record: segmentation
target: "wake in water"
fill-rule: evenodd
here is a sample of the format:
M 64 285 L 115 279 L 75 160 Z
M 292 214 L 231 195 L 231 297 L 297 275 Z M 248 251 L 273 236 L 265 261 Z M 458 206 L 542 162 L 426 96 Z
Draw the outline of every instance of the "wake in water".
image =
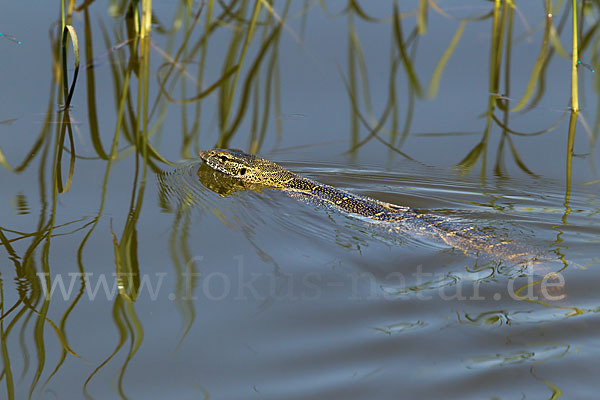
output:
M 331 240 L 331 230 L 327 225 L 342 223 L 349 236 L 363 234 L 392 246 L 401 245 L 454 248 L 477 260 L 515 265 L 517 273 L 546 274 L 549 269 L 545 267 L 540 271 L 539 266 L 557 262 L 562 265 L 556 258 L 546 255 L 533 247 L 495 235 L 492 229 L 476 227 L 471 223 L 429 213 L 422 213 L 400 206 L 402 219 L 395 221 L 379 221 L 357 215 L 340 212 L 331 205 L 312 196 L 306 196 L 298 192 L 282 190 L 266 190 L 264 186 L 246 183 L 218 172 L 202 163 L 193 162 L 181 165 L 171 172 L 165 172 L 158 175 L 161 203 L 166 210 L 177 211 L 189 210 L 198 207 L 213 214 L 230 228 L 239 227 L 252 230 L 260 225 L 280 229 L 287 228 L 291 231 L 327 240 Z M 302 201 L 292 208 L 282 204 L 280 194 Z M 337 216 L 334 220 L 321 221 L 319 209 Z M 302 203 L 313 205 L 313 209 L 303 208 Z M 310 211 L 316 211 L 313 216 Z

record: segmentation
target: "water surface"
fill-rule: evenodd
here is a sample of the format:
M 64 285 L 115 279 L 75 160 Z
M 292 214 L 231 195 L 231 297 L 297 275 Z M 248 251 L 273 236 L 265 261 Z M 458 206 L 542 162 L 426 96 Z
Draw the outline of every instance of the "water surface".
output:
M 80 2 L 64 20 L 77 33 L 80 64 L 70 103 L 65 100 L 76 71 L 72 37 L 66 38 L 66 62 L 63 70 L 59 3 L 6 3 L 0 14 L 0 79 L 3 91 L 0 101 L 0 344 L 2 366 L 0 398 L 204 399 L 594 398 L 598 390 L 598 281 L 600 226 L 597 167 L 598 97 L 596 49 L 600 40 L 597 3 L 587 2 L 582 14 L 579 80 L 581 111 L 569 125 L 571 56 L 570 3 L 534 2 L 397 2 L 274 2 L 273 10 L 253 1 L 208 2 L 154 2 L 148 40 L 140 37 L 141 1 Z M 512 241 L 541 257 L 535 262 L 512 262 L 502 257 L 469 254 L 411 231 L 391 232 L 382 225 L 315 204 L 301 202 L 278 190 L 245 190 L 216 174 L 200 179 L 197 151 L 218 146 L 254 151 L 302 175 L 339 188 L 449 219 L 458 226 L 474 226 L 491 236 Z M 436 94 L 429 91 L 444 55 L 448 54 Z M 534 86 L 526 106 L 516 110 L 532 79 Z M 258 7 L 257 24 L 251 25 L 254 7 Z M 449 44 L 461 33 L 452 52 Z

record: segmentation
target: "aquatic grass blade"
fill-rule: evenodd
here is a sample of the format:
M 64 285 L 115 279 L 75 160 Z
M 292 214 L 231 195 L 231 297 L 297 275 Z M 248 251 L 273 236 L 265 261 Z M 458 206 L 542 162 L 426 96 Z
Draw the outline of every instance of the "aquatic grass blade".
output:
M 64 30 L 62 34 L 63 60 L 63 69 L 66 69 L 67 60 L 66 55 L 67 41 L 70 37 L 74 54 L 74 72 L 73 79 L 69 88 L 64 107 L 65 109 L 69 109 L 72 98 L 79 71 L 80 61 L 78 40 L 75 29 L 70 25 L 66 25 Z M 64 81 L 65 89 L 67 84 L 66 78 Z M 65 73 L 65 78 L 68 76 Z
M 248 72 L 243 87 L 242 94 L 236 115 L 233 119 L 228 129 L 219 139 L 217 146 L 227 146 L 230 139 L 239 125 L 247 110 L 247 105 L 250 94 L 250 90 L 253 83 L 253 78 L 257 74 L 261 64 L 265 57 L 268 49 L 270 48 L 276 37 L 280 34 L 282 25 L 278 23 L 278 25 L 263 43 L 262 46 Z
M 352 108 L 358 109 L 356 102 L 358 97 L 355 59 L 356 58 L 355 51 L 355 47 L 352 42 L 352 31 L 354 27 L 353 13 L 348 13 L 347 17 L 348 21 L 348 83 L 346 84 L 349 95 Z M 351 128 L 351 148 L 356 148 L 358 144 L 360 134 L 358 117 L 357 112 L 350 112 Z M 345 81 L 343 77 L 341 78 Z
M 518 153 L 518 152 L 510 136 L 506 136 L 507 138 L 512 155 L 518 167 L 523 171 L 529 175 L 534 176 L 538 176 L 530 170 L 525 164 L 522 160 Z
M 57 192 L 62 193 L 67 192 L 72 182 L 75 164 L 75 149 L 72 130 L 70 122 L 69 109 L 77 80 L 80 65 L 78 40 L 75 30 L 71 25 L 65 25 L 62 35 L 62 55 L 63 87 L 65 94 L 65 103 L 63 111 L 63 116 L 58 141 L 57 141 L 56 176 Z M 70 147 L 70 161 L 66 184 L 63 186 L 62 175 L 62 157 L 65 135 L 68 132 Z M 74 60 L 75 66 L 73 79 L 69 88 L 67 81 L 68 77 L 67 72 L 67 43 L 70 37 L 74 53 Z
M 405 47 L 406 45 L 403 40 L 402 29 L 400 20 L 401 20 L 399 11 L 397 3 L 395 1 L 394 6 L 394 23 L 393 25 L 397 46 L 400 53 L 401 59 L 404 66 L 407 74 L 409 78 L 410 83 L 414 88 L 415 92 L 418 97 L 422 97 L 422 92 L 420 84 L 412 66 L 412 63 L 407 54 Z
M 548 44 L 550 36 L 550 27 L 552 23 L 552 17 L 547 15 L 542 42 L 538 56 L 531 73 L 527 86 L 523 95 L 515 107 L 511 108 L 511 112 L 515 112 L 521 110 L 529 101 L 538 82 L 541 71 L 546 59 L 548 51 Z
M 428 2 L 429 6 L 439 14 L 447 18 L 452 18 L 454 17 L 447 13 L 439 7 L 435 1 L 436 0 L 428 0 Z
M 11 172 L 13 171 L 11 166 L 10 166 L 3 153 L 1 147 L 0 150 L 0 164 L 6 169 Z
M 558 127 L 560 123 L 569 112 L 564 112 L 560 117 L 554 124 L 549 127 L 539 131 L 532 132 L 528 132 L 528 133 L 516 131 L 512 129 L 507 126 L 494 115 L 492 114 L 493 121 L 504 130 L 512 134 L 519 136 L 538 136 L 552 131 Z
M 4 326 L 4 319 L 0 319 L 0 345 L 2 356 L 3 366 L 3 370 L 2 374 L 5 381 L 7 395 L 9 400 L 14 400 L 14 383 L 10 359 L 7 342 L 7 333 Z M 2 278 L 0 278 L 0 315 L 4 315 L 4 282 Z
M 578 87 L 578 64 L 579 56 L 578 41 L 577 18 L 577 0 L 572 0 L 572 57 L 571 80 L 571 99 L 572 111 L 576 114 L 579 110 Z
M 87 90 L 87 112 L 90 130 L 90 135 L 93 147 L 97 155 L 102 159 L 107 160 L 108 156 L 103 147 L 100 137 L 96 100 L 96 88 L 95 69 L 93 66 L 94 58 L 91 23 L 90 22 L 88 7 L 87 6 L 83 10 L 85 41 L 86 69 L 85 67 Z
M 553 48 L 556 52 L 558 54 L 562 57 L 566 59 L 570 58 L 569 57 L 568 53 L 566 51 L 563 46 L 558 33 L 554 25 L 555 24 L 550 24 L 550 44 L 551 42 Z
M 438 91 L 439 85 L 443 71 L 449 59 L 453 53 L 462 35 L 464 28 L 466 24 L 466 20 L 462 20 L 449 45 L 440 59 L 435 69 L 430 82 L 428 92 L 428 96 L 430 99 L 436 97 Z
M 266 135 L 270 113 L 271 97 L 273 94 L 274 100 L 273 104 L 274 110 L 275 120 L 276 138 L 281 138 L 281 128 L 282 130 L 281 119 L 277 117 L 281 114 L 280 106 L 279 85 L 279 42 L 282 35 L 277 35 L 272 46 L 271 53 L 271 57 L 268 63 L 266 74 L 266 81 L 263 98 L 264 105 L 263 109 L 262 122 L 259 133 L 258 141 L 255 146 L 254 151 L 258 152 L 262 146 Z M 278 18 L 279 23 L 284 25 L 292 2 L 289 0 L 286 3 L 282 16 Z
M 349 32 L 350 44 L 353 48 L 352 52 L 355 56 L 356 61 L 359 68 L 359 72 L 360 78 L 362 85 L 362 91 L 364 99 L 363 101 L 366 109 L 366 114 L 371 117 L 373 113 L 372 110 L 371 99 L 369 87 L 370 87 L 369 83 L 367 70 L 364 53 L 363 53 L 361 44 L 355 29 L 354 24 L 349 24 Z
M 482 152 L 485 147 L 485 142 L 480 142 L 469 152 L 465 158 L 458 163 L 457 167 L 460 168 L 463 173 L 468 173 L 472 169 L 479 158 Z
M 166 80 L 160 80 L 160 70 L 171 65 L 165 64 L 159 69 L 159 73 L 157 76 L 159 87 L 161 91 L 168 101 L 177 104 L 184 104 L 198 101 L 211 94 L 215 90 L 222 86 L 233 74 L 237 72 L 239 68 L 237 65 L 231 68 L 227 71 L 216 81 L 212 84 L 206 89 L 199 93 L 191 97 L 183 99 L 176 99 L 172 97 L 167 89 L 165 88 L 166 84 Z
M 228 137 L 232 131 L 229 127 L 229 117 L 233 104 L 235 93 L 246 54 L 252 40 L 261 7 L 261 0 L 255 0 L 255 1 L 249 25 L 247 30 L 246 35 L 237 64 L 238 68 L 235 73 L 231 87 L 231 91 L 227 95 L 227 99 L 223 113 L 223 117 L 222 134 L 219 140 L 219 144 L 226 144 L 229 138 Z
M 426 34 L 427 30 L 427 20 L 428 4 L 428 0 L 419 0 L 418 15 L 417 21 L 418 33 L 419 35 L 423 35 Z
M 360 18 L 367 22 L 378 23 L 384 23 L 389 20 L 382 18 L 376 18 L 369 15 L 363 10 L 358 1 L 354 0 L 350 0 L 348 6 L 345 11 L 348 12 L 353 11 Z

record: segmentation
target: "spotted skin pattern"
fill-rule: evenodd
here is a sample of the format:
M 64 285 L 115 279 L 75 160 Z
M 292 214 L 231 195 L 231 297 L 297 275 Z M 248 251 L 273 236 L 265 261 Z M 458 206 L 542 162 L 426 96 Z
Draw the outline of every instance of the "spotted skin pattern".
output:
M 459 249 L 470 255 L 486 254 L 500 259 L 518 262 L 528 262 L 535 258 L 530 252 L 509 240 L 504 240 L 485 233 L 473 226 L 462 225 L 442 216 L 420 213 L 410 208 L 384 202 L 364 196 L 360 196 L 298 175 L 268 160 L 233 149 L 214 149 L 199 152 L 200 157 L 208 166 L 229 176 L 250 184 L 254 184 L 283 190 L 293 197 L 332 206 L 346 212 L 386 223 L 385 227 L 391 232 L 413 233 L 440 240 L 452 247 Z

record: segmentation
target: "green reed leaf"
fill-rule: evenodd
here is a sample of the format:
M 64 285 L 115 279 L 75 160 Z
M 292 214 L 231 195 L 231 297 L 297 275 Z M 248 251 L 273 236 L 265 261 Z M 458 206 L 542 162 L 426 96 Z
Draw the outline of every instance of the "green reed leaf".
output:
M 489 18 L 493 16 L 493 11 L 485 12 L 482 14 L 476 14 L 465 17 L 456 17 L 447 13 L 447 12 L 441 9 L 434 0 L 428 0 L 428 3 L 431 8 L 440 15 L 444 17 L 453 19 L 457 20 L 476 21 L 481 21 Z M 494 0 L 489 0 L 492 1 Z
M 353 13 L 348 13 L 348 52 L 347 50 L 348 58 L 348 81 L 347 88 L 353 108 L 359 109 L 356 104 L 358 95 L 355 59 L 356 58 L 355 51 L 355 47 L 352 43 L 352 33 L 354 29 L 354 20 Z M 351 123 L 351 147 L 353 148 L 358 145 L 359 137 L 359 124 L 357 112 L 350 113 Z
M 496 157 L 496 161 L 494 169 L 494 174 L 497 176 L 506 176 L 506 170 L 504 164 L 504 155 L 503 157 L 504 150 L 504 146 L 506 139 L 507 135 L 503 134 L 499 143 L 498 146 Z
M 362 85 L 362 92 L 363 94 L 365 107 L 368 115 L 372 115 L 371 97 L 370 94 L 368 77 L 365 59 L 361 44 L 353 24 L 349 27 L 349 34 L 350 44 L 353 48 L 353 53 L 357 62 L 360 78 Z
M 424 35 L 427 31 L 427 22 L 428 0 L 419 0 L 419 6 L 417 22 L 418 32 L 419 35 Z
M 127 222 L 120 243 L 112 229 L 112 221 L 111 224 L 111 233 L 113 241 L 113 246 L 118 284 L 119 292 L 121 296 L 130 301 L 136 301 L 139 291 L 140 282 L 139 273 L 139 265 L 137 261 L 137 235 L 135 227 L 131 222 L 131 217 Z
M 237 64 L 238 68 L 232 81 L 231 91 L 228 95 L 228 102 L 225 111 L 223 121 L 223 131 L 226 132 L 230 112 L 233 106 L 234 97 L 237 86 L 237 82 L 239 81 L 241 70 L 246 54 L 252 40 L 254 31 L 258 18 L 261 7 L 261 0 L 255 0 L 255 2 L 250 22 Z M 227 136 L 228 132 L 219 139 L 222 141 L 223 136 Z
M 58 193 L 64 193 L 68 191 L 72 182 L 74 172 L 75 160 L 75 149 L 69 113 L 69 109 L 77 80 L 80 65 L 78 39 L 74 28 L 70 25 L 65 25 L 62 35 L 62 56 L 63 84 L 65 92 L 67 91 L 67 51 L 66 53 L 68 37 L 70 39 L 73 47 L 75 68 L 72 82 L 65 97 L 66 97 L 61 124 L 59 139 L 57 143 L 56 180 Z M 66 184 L 63 187 L 62 176 L 62 157 L 65 133 L 68 132 L 70 147 L 70 161 Z
M 168 101 L 177 104 L 184 104 L 194 102 L 200 100 L 209 95 L 215 90 L 222 86 L 231 76 L 239 70 L 237 65 L 231 68 L 227 71 L 216 81 L 206 89 L 192 97 L 187 98 L 183 99 L 176 99 L 171 96 L 168 91 L 165 87 L 166 81 L 159 79 L 159 86 L 161 91 Z M 159 71 L 166 67 L 170 67 L 170 64 L 165 64 L 160 67 Z
M 385 19 L 378 18 L 372 17 L 365 12 L 360 5 L 356 0 L 350 0 L 350 2 L 347 9 L 345 10 L 348 12 L 351 10 L 355 12 L 359 18 L 363 19 L 365 21 L 375 23 L 383 23 L 388 21 Z
M 74 73 L 73 77 L 68 94 L 66 98 L 65 109 L 67 109 L 70 105 L 78 75 L 80 64 L 79 49 L 78 40 L 75 29 L 70 25 L 66 25 L 63 34 L 63 48 L 66 49 L 67 41 L 68 36 L 71 40 L 72 46 L 74 53 Z M 66 59 L 63 59 L 64 64 L 66 67 Z M 68 33 L 69 36 L 65 35 Z
M 542 130 L 529 133 L 521 132 L 516 131 L 510 128 L 502 122 L 492 113 L 492 118 L 501 128 L 510 133 L 519 136 L 536 136 L 544 134 L 550 132 L 558 127 L 558 126 L 562 120 L 568 113 L 566 110 L 557 121 L 551 126 L 547 128 Z
M 94 399 L 88 392 L 87 386 L 93 378 L 108 362 L 112 360 L 115 356 L 126 343 L 127 335 L 127 330 L 122 317 L 121 312 L 123 308 L 123 299 L 121 296 L 117 296 L 112 310 L 112 314 L 115 325 L 119 333 L 119 341 L 112 353 L 92 371 L 85 381 L 83 387 L 83 393 L 86 399 Z
M 280 137 L 281 121 L 278 117 L 281 113 L 280 106 L 280 99 L 278 95 L 279 88 L 278 84 L 279 76 L 279 41 L 282 35 L 277 35 L 274 40 L 271 51 L 271 57 L 269 61 L 266 73 L 267 78 L 264 93 L 262 122 L 259 133 L 258 141 L 255 147 L 257 152 L 262 146 L 266 133 L 269 120 L 272 90 L 274 90 L 274 112 L 275 116 L 277 137 Z M 278 20 L 280 24 L 284 24 L 292 2 L 289 0 L 286 3 L 282 16 Z
M 390 70 L 390 79 L 388 98 L 386 106 L 380 118 L 373 128 L 360 111 L 355 94 L 352 93 L 352 89 L 342 74 L 342 78 L 348 94 L 350 98 L 353 109 L 353 115 L 355 115 L 369 132 L 367 136 L 360 141 L 356 143 L 353 142 L 351 148 L 345 153 L 352 153 L 372 139 L 374 138 L 381 142 L 393 151 L 394 151 L 408 158 L 410 158 L 391 144 L 385 141 L 378 136 L 378 132 L 382 129 L 395 103 L 394 100 L 395 92 L 396 88 L 395 81 L 396 74 L 399 63 L 397 58 L 393 60 Z
M 87 113 L 89 122 L 91 142 L 99 158 L 107 160 L 108 156 L 103 147 L 100 137 L 99 127 L 97 115 L 95 72 L 95 68 L 93 67 L 94 57 L 91 25 L 89 16 L 88 7 L 85 7 L 83 11 L 84 22 L 85 44 L 86 66 L 85 70 L 86 74 L 87 96 Z
M 147 146 L 148 156 L 157 160 L 161 162 L 162 163 L 172 166 L 176 165 L 175 164 L 161 156 L 159 152 L 154 148 L 150 142 L 149 142 L 145 145 Z M 154 168 L 152 169 L 156 171 L 157 171 L 156 167 L 152 164 L 149 165 Z
M 578 81 L 578 56 L 579 58 L 578 39 L 579 33 L 577 27 L 577 4 L 576 0 L 572 0 L 572 48 L 571 87 L 571 108 L 573 112 L 577 113 L 579 110 Z
M 413 133 L 412 136 L 427 137 L 438 137 L 453 136 L 457 136 L 476 135 L 481 133 L 480 131 L 476 132 L 456 131 L 451 131 L 447 132 L 431 132 L 417 133 Z
M 405 46 L 403 39 L 400 14 L 398 8 L 397 3 L 394 3 L 394 30 L 396 42 L 400 53 L 401 59 L 407 73 L 409 80 L 410 84 L 413 86 L 418 97 L 422 97 L 422 92 L 420 84 L 412 66 L 412 63 L 407 54 Z
M 11 167 L 7 161 L 1 148 L 0 149 L 0 164 L 7 170 L 12 172 L 12 168 Z
M 429 6 L 433 8 L 432 9 L 442 16 L 446 17 L 447 18 L 454 18 L 453 16 L 447 13 L 438 6 L 434 0 L 428 0 Z
M 278 25 L 264 42 L 248 72 L 243 86 L 242 95 L 236 115 L 233 119 L 229 128 L 219 139 L 217 146 L 226 146 L 232 136 L 239 125 L 247 110 L 247 105 L 250 95 L 250 91 L 255 77 L 259 70 L 260 66 L 266 55 L 267 51 L 275 41 L 275 39 L 281 32 L 282 25 L 278 23 Z
M 551 17 L 547 17 L 545 27 L 542 43 L 538 56 L 533 68 L 525 91 L 518 103 L 511 111 L 513 112 L 521 110 L 528 102 L 532 95 L 537 83 L 548 52 L 548 44 L 550 35 Z
M 481 154 L 485 147 L 486 142 L 482 142 L 479 143 L 468 153 L 466 157 L 457 164 L 457 167 L 462 170 L 463 173 L 468 173 L 473 167 L 478 160 Z
M 583 35 L 579 48 L 580 52 L 583 52 L 587 47 L 590 43 L 590 41 L 594 38 L 600 24 L 596 23 Z
M 409 85 L 407 95 L 408 99 L 408 103 L 406 109 L 406 115 L 404 120 L 404 124 L 402 132 L 400 134 L 400 139 L 398 143 L 398 147 L 402 146 L 408 137 L 410 133 L 410 129 L 412 125 L 414 115 L 415 103 L 415 97 L 416 99 L 415 91 L 413 86 Z M 412 56 L 414 60 L 417 48 L 415 44 L 412 51 L 413 52 Z M 412 35 L 410 36 L 416 38 L 413 40 L 418 40 L 418 37 L 413 29 Z M 394 68 L 394 61 L 393 60 L 392 64 L 392 68 Z M 393 139 L 391 143 L 395 143 Z M 395 79 L 392 81 L 395 82 Z
M 466 24 L 466 20 L 462 20 L 450 43 L 448 47 L 443 54 L 435 69 L 430 82 L 428 90 L 428 97 L 432 98 L 436 97 L 438 91 L 442 73 L 449 59 L 453 53 L 462 35 L 464 28 Z
M 510 136 L 507 136 L 507 138 L 511 152 L 516 163 L 519 168 L 526 173 L 532 176 L 536 176 L 537 175 L 530 170 L 528 168 L 525 164 L 520 157 L 516 148 Z
M 566 59 L 567 59 L 571 58 L 562 45 L 560 38 L 556 29 L 552 23 L 550 25 L 550 42 L 555 51 L 562 57 Z

